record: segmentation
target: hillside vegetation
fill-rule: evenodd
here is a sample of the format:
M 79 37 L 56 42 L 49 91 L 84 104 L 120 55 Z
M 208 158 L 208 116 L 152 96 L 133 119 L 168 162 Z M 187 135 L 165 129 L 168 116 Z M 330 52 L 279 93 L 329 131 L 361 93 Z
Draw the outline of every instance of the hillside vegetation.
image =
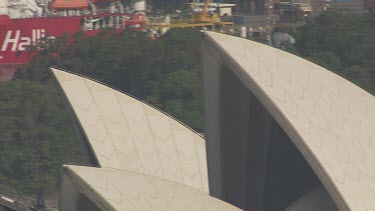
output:
M 54 66 L 87 76 L 110 85 L 146 101 L 169 113 L 198 131 L 203 131 L 203 125 L 201 99 L 201 81 L 200 77 L 201 65 L 200 46 L 201 36 L 199 32 L 194 29 L 170 31 L 163 39 L 155 40 L 146 37 L 144 33 L 129 31 L 119 34 L 110 33 L 106 31 L 94 37 L 88 38 L 78 33 L 74 35 L 76 42 L 66 47 L 66 36 L 49 45 L 28 65 L 18 70 L 14 81 L 0 84 L 0 152 L 0 184 L 4 184 L 28 194 L 36 194 L 41 190 L 48 194 L 54 195 L 58 190 L 61 167 L 63 163 L 73 163 L 84 164 L 89 162 L 83 155 L 82 148 L 73 127 L 63 96 L 49 68 Z
M 58 191 L 62 163 L 88 163 L 82 152 L 82 148 L 75 133 L 61 92 L 48 67 L 54 66 L 90 77 L 110 85 L 144 100 L 169 113 L 199 132 L 203 132 L 201 64 L 201 35 L 198 30 L 188 29 L 170 30 L 163 38 L 155 40 L 149 39 L 142 33 L 129 31 L 119 34 L 105 32 L 90 38 L 75 33 L 75 42 L 66 47 L 67 36 L 58 40 L 46 48 L 26 66 L 19 70 L 14 81 L 0 84 L 0 182 L 28 194 L 36 194 L 40 190 L 53 195 Z M 296 35 L 297 43 L 292 51 L 333 71 L 353 81 L 373 94 L 375 93 L 375 20 L 374 15 L 354 16 L 331 13 L 325 13 L 314 21 L 301 28 Z
M 343 14 L 335 12 L 326 12 L 311 22 L 300 28 L 296 36 L 297 42 L 295 48 L 295 53 L 320 65 L 353 82 L 373 94 L 375 94 L 375 13 L 360 16 L 356 15 Z

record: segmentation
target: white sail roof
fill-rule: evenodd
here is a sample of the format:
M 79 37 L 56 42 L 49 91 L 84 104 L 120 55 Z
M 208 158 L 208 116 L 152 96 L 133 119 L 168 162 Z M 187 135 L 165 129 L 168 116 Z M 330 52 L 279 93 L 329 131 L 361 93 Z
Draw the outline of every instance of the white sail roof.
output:
M 232 70 L 247 88 L 260 100 L 263 105 L 272 115 L 288 135 L 309 163 L 341 210 L 374 210 L 375 204 L 375 97 L 348 81 L 321 67 L 299 57 L 265 45 L 244 39 L 212 32 L 205 32 L 207 39 L 221 54 L 226 59 L 225 64 L 230 65 Z
M 129 171 L 107 168 L 100 168 L 68 165 L 64 167 L 64 182 L 75 184 L 74 188 L 63 188 L 63 193 L 67 197 L 75 191 L 69 193 L 75 188 L 83 193 L 102 210 L 129 210 L 160 211 L 193 210 L 200 211 L 204 210 L 227 211 L 238 211 L 241 210 L 227 203 L 210 196 L 205 192 L 200 191 L 185 185 L 180 184 L 156 177 Z
M 208 193 L 208 183 L 205 141 L 201 136 L 166 114 L 139 100 L 89 79 L 55 69 L 52 69 L 73 108 L 95 154 L 101 167 L 105 167 L 133 171 L 181 183 Z

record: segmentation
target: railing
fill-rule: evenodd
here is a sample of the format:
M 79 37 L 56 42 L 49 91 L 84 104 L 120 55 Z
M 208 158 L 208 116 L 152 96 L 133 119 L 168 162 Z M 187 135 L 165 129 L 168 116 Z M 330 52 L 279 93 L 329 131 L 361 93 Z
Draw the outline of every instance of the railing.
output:
M 64 10 L 52 13 L 52 17 L 61 17 L 78 16 L 82 16 L 87 15 L 87 16 L 91 15 L 95 15 L 111 13 L 111 14 L 118 13 L 125 13 L 119 9 L 115 8 L 113 9 L 99 9 L 94 12 L 95 11 L 87 10 Z
M 169 23 L 167 23 L 166 24 L 164 16 L 163 18 L 157 17 L 152 17 L 154 18 L 149 18 L 149 24 L 152 25 L 158 25 L 181 24 L 185 24 L 194 23 L 193 19 L 191 18 L 174 18 L 169 20 Z M 217 22 L 233 22 L 234 19 L 233 16 L 222 16 L 221 18 L 220 16 Z M 212 21 L 212 23 L 215 23 L 215 21 Z
M 20 193 L 0 184 L 0 206 L 3 206 L 16 211 L 25 211 L 36 210 L 37 201 Z M 45 208 L 53 208 L 48 210 L 53 210 L 54 208 L 53 207 L 46 204 Z
M 37 13 L 36 10 L 30 10 L 35 14 L 27 16 L 28 18 L 39 17 L 63 17 L 82 16 L 88 16 L 95 15 L 106 14 L 111 13 L 109 14 L 121 13 L 121 14 L 125 13 L 124 10 L 118 9 L 119 8 L 115 8 L 111 9 L 99 9 L 95 11 L 89 10 L 70 9 L 47 13 Z M 31 6 L 35 7 L 35 5 L 33 5 Z

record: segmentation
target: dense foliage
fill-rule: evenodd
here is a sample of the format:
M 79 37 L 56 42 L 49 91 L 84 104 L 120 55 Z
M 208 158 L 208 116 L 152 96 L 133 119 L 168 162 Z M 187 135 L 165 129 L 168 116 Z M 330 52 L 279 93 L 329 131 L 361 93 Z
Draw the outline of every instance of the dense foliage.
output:
M 375 14 L 355 15 L 345 14 L 334 12 L 325 12 L 313 21 L 300 28 L 296 35 L 297 41 L 295 51 L 302 56 L 350 80 L 375 95 Z
M 149 38 L 143 33 L 129 31 L 119 34 L 107 31 L 93 37 L 87 38 L 78 33 L 74 35 L 75 42 L 67 46 L 69 37 L 65 36 L 53 43 L 45 43 L 47 47 L 28 65 L 18 70 L 14 81 L 0 84 L 0 142 L 0 164 L 0 183 L 8 185 L 26 193 L 35 194 L 41 190 L 50 194 L 57 193 L 62 163 L 87 163 L 76 135 L 72 127 L 62 94 L 48 67 L 55 66 L 87 76 L 108 84 L 133 95 L 154 105 L 169 113 L 199 131 L 203 130 L 201 102 L 200 61 L 200 33 L 191 29 L 172 31 L 161 39 L 153 40 Z
M 81 147 L 75 136 L 69 120 L 69 115 L 65 111 L 65 105 L 62 101 L 61 94 L 56 90 L 55 86 L 48 84 L 42 84 L 28 80 L 18 80 L 18 81 L 0 84 L 0 153 L 0 183 L 17 189 L 25 193 L 35 195 L 42 191 L 46 193 L 55 193 L 58 187 L 58 180 L 61 174 L 60 168 L 63 163 L 85 163 L 86 161 L 81 153 Z
M 28 66 L 18 71 L 15 77 L 44 83 L 52 78 L 49 67 L 54 66 L 87 76 L 110 85 L 116 88 L 146 101 L 156 106 L 189 125 L 198 131 L 202 131 L 203 127 L 201 104 L 200 61 L 200 48 L 201 36 L 196 30 L 186 29 L 182 30 L 172 30 L 161 39 L 155 40 L 150 39 L 143 33 L 131 31 L 127 31 L 121 34 L 116 34 L 104 32 L 94 37 L 86 38 L 79 34 L 75 34 L 76 43 L 66 48 L 63 40 L 46 49 Z

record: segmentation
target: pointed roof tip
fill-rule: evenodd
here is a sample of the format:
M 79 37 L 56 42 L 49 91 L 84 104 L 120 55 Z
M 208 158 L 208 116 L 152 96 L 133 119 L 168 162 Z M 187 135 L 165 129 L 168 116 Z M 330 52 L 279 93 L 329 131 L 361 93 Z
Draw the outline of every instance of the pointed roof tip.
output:
M 57 68 L 52 66 L 53 67 L 49 67 L 49 69 L 53 72 L 61 72 L 61 70 Z
M 172 210 L 185 210 L 189 209 L 200 210 L 205 210 L 208 208 L 211 210 L 217 210 L 240 211 L 241 209 L 235 206 L 211 196 L 205 192 L 191 187 L 185 184 L 178 183 L 170 180 L 147 174 L 121 169 L 103 167 L 99 168 L 93 167 L 77 166 L 73 165 L 67 167 L 65 172 L 67 185 L 72 181 L 74 186 L 61 194 L 70 195 L 72 190 L 94 197 L 94 203 L 101 205 L 105 204 L 108 207 L 112 207 L 116 210 L 137 210 L 130 202 L 138 199 L 133 198 L 134 193 L 138 196 L 150 196 L 153 200 L 141 200 L 136 203 L 137 206 L 148 207 L 146 210 L 164 209 L 169 208 Z M 66 206 L 68 203 L 62 203 L 62 206 Z M 121 198 L 126 200 L 113 200 Z M 78 196 L 72 194 L 72 198 Z
M 226 37 L 230 38 L 234 39 L 232 38 L 237 38 L 237 37 L 230 35 L 225 34 L 217 32 L 207 31 L 203 31 L 203 34 L 210 38 L 214 40 L 218 39 L 220 37 Z
M 51 67 L 48 69 L 50 69 L 57 80 L 60 81 L 59 78 L 60 75 L 64 73 L 65 72 L 55 67 Z
M 76 78 L 75 74 L 69 72 L 61 69 L 59 69 L 55 67 L 50 67 L 50 69 L 55 77 L 59 83 L 66 81 L 73 80 L 77 80 L 77 76 Z
M 59 71 L 59 70 L 53 67 L 49 67 L 50 71 L 51 70 L 54 75 L 56 75 L 56 72 Z

